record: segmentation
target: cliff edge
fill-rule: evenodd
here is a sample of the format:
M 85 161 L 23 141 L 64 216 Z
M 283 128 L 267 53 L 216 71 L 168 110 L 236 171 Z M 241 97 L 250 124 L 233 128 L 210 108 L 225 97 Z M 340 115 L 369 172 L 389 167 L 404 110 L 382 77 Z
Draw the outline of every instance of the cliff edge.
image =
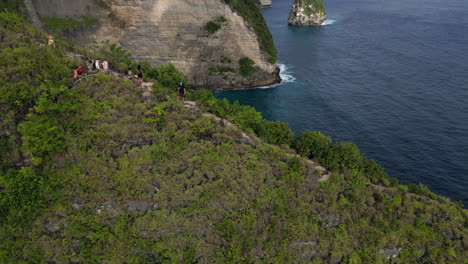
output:
M 322 0 L 295 0 L 293 5 L 289 14 L 288 23 L 291 25 L 303 26 L 320 25 L 325 21 L 326 14 L 324 9 Z
M 214 89 L 248 87 L 271 84 L 278 81 L 276 50 L 265 22 L 255 1 L 189 0 L 141 0 L 135 1 L 111 0 L 81 0 L 77 1 L 53 0 L 26 0 L 25 4 L 28 15 L 39 26 L 48 31 L 53 31 L 74 41 L 79 45 L 91 47 L 94 41 L 100 42 L 107 41 L 120 44 L 133 55 L 135 60 L 148 61 L 154 66 L 171 63 L 181 70 L 187 81 L 194 86 Z M 69 27 L 61 27 L 56 25 L 69 25 Z

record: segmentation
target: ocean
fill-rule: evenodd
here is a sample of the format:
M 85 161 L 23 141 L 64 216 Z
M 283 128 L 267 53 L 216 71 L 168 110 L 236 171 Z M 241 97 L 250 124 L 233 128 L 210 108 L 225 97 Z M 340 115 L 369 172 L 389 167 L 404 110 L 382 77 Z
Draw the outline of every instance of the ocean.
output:
M 277 47 L 284 81 L 281 85 L 266 88 L 215 92 L 215 96 L 255 107 L 267 120 L 287 122 L 296 134 L 306 131 L 320 131 L 336 141 L 350 141 L 356 144 L 364 155 L 377 161 L 390 176 L 398 178 L 401 183 L 424 184 L 433 192 L 468 204 L 468 0 L 396 0 L 392 1 L 374 0 L 324 0 L 328 20 L 326 25 L 314 27 L 296 27 L 287 25 L 287 16 L 294 0 L 273 0 L 273 7 L 262 10 Z

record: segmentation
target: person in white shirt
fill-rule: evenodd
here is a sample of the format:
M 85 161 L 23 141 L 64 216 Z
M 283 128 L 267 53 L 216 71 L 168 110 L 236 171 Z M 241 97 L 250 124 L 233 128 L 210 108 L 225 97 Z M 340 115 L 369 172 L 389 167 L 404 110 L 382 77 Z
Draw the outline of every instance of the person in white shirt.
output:
M 109 68 L 109 64 L 106 58 L 102 63 L 102 66 L 105 73 L 108 74 L 110 72 Z

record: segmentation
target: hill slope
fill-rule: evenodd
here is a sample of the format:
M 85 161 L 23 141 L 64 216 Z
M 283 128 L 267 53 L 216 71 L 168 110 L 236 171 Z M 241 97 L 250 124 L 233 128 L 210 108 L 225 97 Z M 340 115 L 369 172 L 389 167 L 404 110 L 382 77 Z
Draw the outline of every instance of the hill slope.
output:
M 29 26 L 18 35 L 18 24 L 0 23 L 0 127 L 0 260 L 5 263 L 315 263 L 461 263 L 468 258 L 468 212 L 457 204 L 429 192 L 424 187 L 399 185 L 382 174 L 377 167 L 363 169 L 365 159 L 356 152 L 337 151 L 351 145 L 335 144 L 326 149 L 317 140 L 317 134 L 300 135 L 293 145 L 300 154 L 313 155 L 329 168 L 335 168 L 327 181 L 318 181 L 323 172 L 308 159 L 297 156 L 290 147 L 292 133 L 281 123 L 263 121 L 252 108 L 215 100 L 208 91 L 191 92 L 190 97 L 197 100 L 201 110 L 194 106 L 188 107 L 175 98 L 171 84 L 177 74 L 161 76 L 156 82 L 151 100 L 143 96 L 141 88 L 119 78 L 98 74 L 76 84 L 69 78 L 71 71 L 79 62 L 66 56 L 62 50 L 40 46 L 36 41 L 39 33 Z M 209 111 L 232 121 L 235 126 L 203 113 Z M 266 141 L 284 144 L 279 146 L 266 143 Z

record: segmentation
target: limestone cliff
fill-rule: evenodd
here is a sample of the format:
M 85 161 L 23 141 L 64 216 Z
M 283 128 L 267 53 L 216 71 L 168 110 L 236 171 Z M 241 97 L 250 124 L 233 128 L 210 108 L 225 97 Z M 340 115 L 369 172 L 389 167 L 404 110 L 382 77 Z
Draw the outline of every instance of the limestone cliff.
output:
M 323 7 L 323 0 L 295 0 L 290 12 L 288 22 L 291 25 L 306 26 L 317 25 L 321 25 L 325 20 L 326 14 Z
M 138 60 L 145 60 L 156 66 L 161 64 L 172 63 L 183 72 L 188 82 L 197 87 L 216 88 L 226 88 L 249 87 L 274 83 L 277 79 L 276 57 L 272 60 L 270 55 L 262 49 L 261 42 L 253 26 L 249 24 L 242 14 L 222 0 L 135 0 L 131 1 L 117 0 L 77 0 L 73 1 L 57 0 L 25 0 L 28 14 L 37 25 L 40 19 L 54 18 L 93 21 L 88 27 L 82 27 L 66 34 L 80 45 L 91 46 L 94 40 L 99 42 L 108 40 L 112 43 L 118 43 L 130 52 Z M 248 76 L 239 73 L 239 60 L 247 56 L 255 63 L 251 72 Z

